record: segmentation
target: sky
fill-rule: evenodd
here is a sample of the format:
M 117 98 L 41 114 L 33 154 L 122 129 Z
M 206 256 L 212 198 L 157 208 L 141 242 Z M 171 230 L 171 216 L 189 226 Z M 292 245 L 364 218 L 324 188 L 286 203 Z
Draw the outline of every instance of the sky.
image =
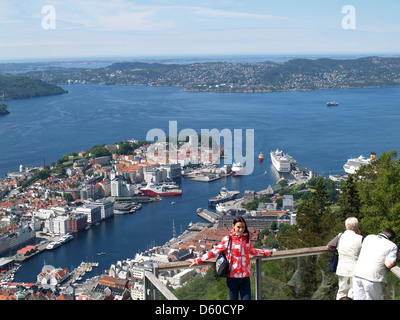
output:
M 330 56 L 340 54 L 381 54 L 398 55 L 400 51 L 400 1 L 392 0 L 261 0 L 111 0 L 0 0 L 0 61 L 36 60 L 43 59 L 131 57 L 249 55 L 294 55 L 317 54 Z

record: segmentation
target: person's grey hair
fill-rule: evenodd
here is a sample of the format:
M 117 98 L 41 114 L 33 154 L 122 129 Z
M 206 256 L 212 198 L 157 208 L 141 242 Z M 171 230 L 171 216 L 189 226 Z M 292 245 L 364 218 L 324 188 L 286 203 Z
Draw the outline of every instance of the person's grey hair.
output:
M 353 217 L 350 217 L 346 219 L 345 224 L 347 230 L 354 230 L 358 229 L 359 223 L 357 218 Z

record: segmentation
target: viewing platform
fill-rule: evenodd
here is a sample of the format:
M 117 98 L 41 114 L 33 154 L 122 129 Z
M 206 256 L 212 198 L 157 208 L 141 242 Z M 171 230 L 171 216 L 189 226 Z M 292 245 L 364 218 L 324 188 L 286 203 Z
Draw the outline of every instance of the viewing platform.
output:
M 269 261 L 288 259 L 294 259 L 291 262 L 298 266 L 294 274 L 285 286 L 290 287 L 300 300 L 319 300 L 318 291 L 322 288 L 332 291 L 331 300 L 335 300 L 337 288 L 337 276 L 333 273 L 336 283 L 330 283 L 324 275 L 329 274 L 328 268 L 332 251 L 329 251 L 325 246 L 317 247 L 278 251 L 274 252 L 273 256 L 267 257 L 252 257 L 251 259 L 253 274 L 250 278 L 254 287 L 254 295 L 251 299 L 258 300 L 274 299 L 274 297 L 270 298 L 267 293 L 272 290 L 263 286 L 263 279 L 265 276 L 263 269 L 263 264 Z M 187 269 L 190 264 L 188 261 L 177 261 L 179 262 L 161 263 L 153 267 L 153 272 L 145 271 L 145 300 L 157 300 L 160 293 L 166 300 L 178 300 L 174 292 L 158 279 L 158 274 L 170 270 Z M 320 257 L 324 256 L 324 261 L 318 262 L 320 270 L 316 272 L 321 275 L 318 284 L 319 287 L 312 296 L 306 296 L 302 295 L 303 289 L 300 284 L 301 273 L 307 274 L 310 272 L 300 258 L 315 257 L 317 262 Z M 388 283 L 384 288 L 384 300 L 396 300 L 400 298 L 400 268 L 396 265 L 387 272 Z M 211 266 L 215 265 L 216 257 L 198 265 L 191 268 L 202 268 L 205 266 Z M 308 267 L 315 268 L 316 266 L 309 265 Z M 210 288 L 214 283 L 210 283 Z M 285 269 L 280 271 L 284 273 Z

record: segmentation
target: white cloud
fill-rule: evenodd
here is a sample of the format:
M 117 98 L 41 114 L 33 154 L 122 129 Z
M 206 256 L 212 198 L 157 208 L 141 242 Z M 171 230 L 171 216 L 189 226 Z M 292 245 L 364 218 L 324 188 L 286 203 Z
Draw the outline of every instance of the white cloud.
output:
M 194 14 L 206 17 L 230 18 L 235 18 L 258 19 L 288 19 L 281 17 L 277 16 L 273 16 L 261 14 L 257 14 L 244 12 L 239 12 L 216 9 L 212 9 L 203 7 L 178 7 L 190 11 L 192 11 Z

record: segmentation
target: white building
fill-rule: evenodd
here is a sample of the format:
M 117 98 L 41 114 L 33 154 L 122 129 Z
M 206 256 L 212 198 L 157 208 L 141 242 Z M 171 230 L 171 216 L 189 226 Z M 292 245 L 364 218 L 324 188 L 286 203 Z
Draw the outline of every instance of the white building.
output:
M 130 184 L 128 184 L 124 181 L 118 178 L 116 178 L 111 181 L 111 196 L 114 197 L 126 197 L 133 196 L 135 193 L 135 186 Z
M 68 217 L 64 216 L 56 216 L 58 217 L 46 219 L 45 224 L 45 228 L 51 233 L 60 235 L 64 235 L 68 233 L 68 229 L 67 225 Z
M 75 209 L 75 213 L 79 214 L 83 214 L 87 215 L 87 223 L 90 224 L 94 224 L 97 222 L 101 221 L 101 210 L 100 206 L 91 204 L 87 204 L 85 205 L 84 205 Z
M 143 300 L 145 299 L 144 292 L 144 283 L 142 282 L 135 282 L 133 288 L 131 288 L 131 296 L 132 300 Z
M 114 202 L 109 199 L 101 199 L 94 202 L 92 202 L 91 205 L 99 206 L 101 210 L 101 220 L 107 219 L 108 218 L 114 215 Z
M 50 265 L 44 265 L 41 272 L 37 276 L 37 281 L 40 285 L 45 286 L 47 285 L 54 286 L 60 283 L 64 280 L 69 276 L 69 273 L 67 269 L 56 268 Z

